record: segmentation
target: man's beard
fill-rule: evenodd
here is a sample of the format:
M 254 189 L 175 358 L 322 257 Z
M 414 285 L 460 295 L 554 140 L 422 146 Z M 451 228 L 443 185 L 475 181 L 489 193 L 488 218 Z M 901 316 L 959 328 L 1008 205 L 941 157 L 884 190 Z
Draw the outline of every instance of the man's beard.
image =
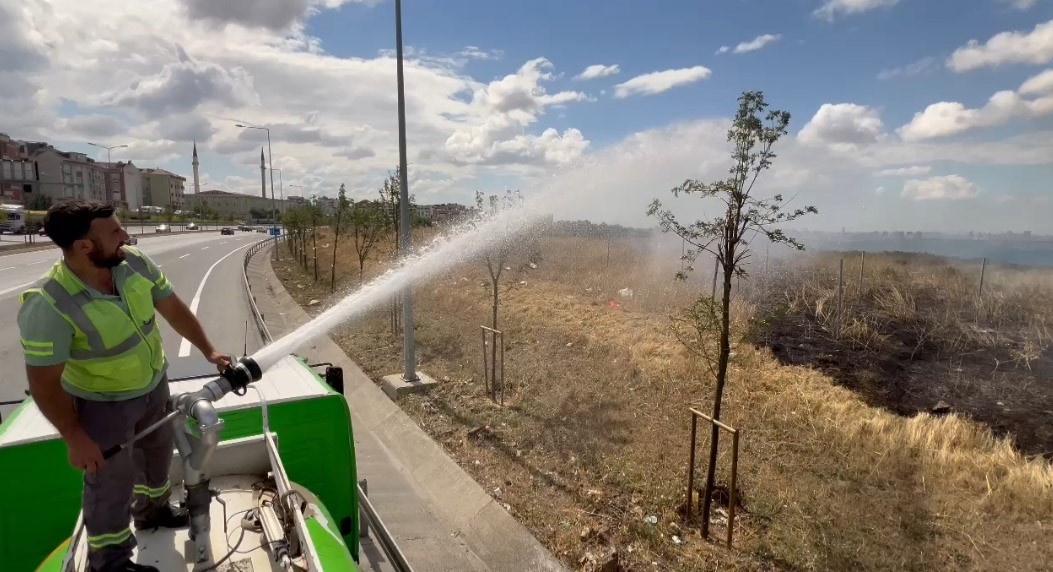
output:
M 89 260 L 98 268 L 112 268 L 117 266 L 125 260 L 123 253 L 119 247 L 111 254 L 107 256 L 103 254 L 102 248 L 99 243 L 93 240 L 93 249 L 88 255 Z

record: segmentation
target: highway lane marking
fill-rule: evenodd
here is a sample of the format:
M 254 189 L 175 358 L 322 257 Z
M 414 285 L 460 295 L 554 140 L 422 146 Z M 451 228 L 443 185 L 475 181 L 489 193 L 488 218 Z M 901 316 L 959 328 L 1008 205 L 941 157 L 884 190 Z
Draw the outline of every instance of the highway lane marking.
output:
M 219 259 L 209 267 L 201 281 L 193 299 L 190 305 L 190 310 L 195 316 L 199 306 L 204 287 L 212 271 L 224 260 L 239 251 L 249 246 L 249 243 L 236 248 Z M 185 338 L 181 338 L 180 347 L 178 354 L 179 357 L 186 357 L 190 355 L 190 351 L 191 343 Z
M 4 295 L 8 293 L 22 289 L 33 284 L 35 281 L 29 282 L 12 287 L 0 291 L 0 296 Z
M 46 260 L 43 260 L 39 261 L 26 264 L 28 265 L 34 265 L 44 263 L 48 261 Z
M 204 251 L 202 250 L 207 250 L 209 248 L 207 245 L 206 247 L 204 247 L 200 250 Z
M 189 253 L 187 254 L 185 254 L 179 257 L 179 259 L 185 258 L 186 257 L 190 255 Z
M 5 268 L 0 268 L 0 271 L 13 269 L 16 267 L 7 267 Z

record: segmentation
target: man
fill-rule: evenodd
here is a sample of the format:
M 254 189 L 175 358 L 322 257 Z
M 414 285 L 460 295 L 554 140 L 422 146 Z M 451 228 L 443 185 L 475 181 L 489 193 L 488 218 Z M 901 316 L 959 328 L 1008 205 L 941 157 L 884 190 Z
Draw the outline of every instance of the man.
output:
M 169 505 L 170 485 L 168 478 L 174 445 L 172 427 L 167 424 L 106 460 L 100 451 L 124 442 L 166 414 L 169 397 L 167 363 L 154 310 L 221 370 L 230 364 L 231 356 L 215 351 L 194 314 L 173 292 L 170 282 L 148 256 L 124 243 L 129 239 L 110 206 L 96 202 L 72 201 L 51 207 L 43 220 L 46 233 L 62 251 L 62 258 L 32 287 L 20 296 L 19 326 L 31 396 L 47 419 L 55 426 L 67 446 L 70 465 L 85 472 L 82 507 L 88 537 L 90 570 L 97 572 L 157 572 L 156 568 L 133 563 L 130 558 L 136 542 L 128 522 L 134 514 L 136 529 L 177 528 L 189 525 L 186 510 Z

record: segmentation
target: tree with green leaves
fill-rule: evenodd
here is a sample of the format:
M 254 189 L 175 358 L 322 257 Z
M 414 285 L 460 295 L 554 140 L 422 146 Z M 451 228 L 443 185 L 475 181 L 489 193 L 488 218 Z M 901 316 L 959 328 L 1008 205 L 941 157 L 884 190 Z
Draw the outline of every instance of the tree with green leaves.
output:
M 364 272 L 364 264 L 371 251 L 385 231 L 390 226 L 381 203 L 362 201 L 353 206 L 350 217 L 350 223 L 359 265 L 359 282 L 363 282 Z
M 712 339 L 712 330 L 719 324 L 719 338 L 716 359 L 716 383 L 712 418 L 719 421 L 730 356 L 730 335 L 732 278 L 746 275 L 744 263 L 751 253 L 746 235 L 763 236 L 771 242 L 803 250 L 803 244 L 783 233 L 776 225 L 793 221 L 805 215 L 819 213 L 813 205 L 789 211 L 781 194 L 761 199 L 754 191 L 760 174 L 769 169 L 776 156 L 772 148 L 787 131 L 791 115 L 785 111 L 769 110 L 762 92 L 748 91 L 739 96 L 737 112 L 726 139 L 732 144 L 732 165 L 727 178 L 708 183 L 696 180 L 688 180 L 671 190 L 674 196 L 687 195 L 715 201 L 721 213 L 712 218 L 688 223 L 682 222 L 656 198 L 648 208 L 648 215 L 657 219 L 663 231 L 676 233 L 689 247 L 684 252 L 685 269 L 677 273 L 677 279 L 685 279 L 698 255 L 704 252 L 712 253 L 723 272 L 723 296 L 719 304 L 711 298 L 700 298 L 674 325 L 678 339 L 697 354 L 706 357 L 712 371 L 712 352 L 708 351 L 707 340 Z M 712 428 L 711 443 L 703 503 L 702 521 L 703 535 L 707 537 L 720 429 L 714 424 Z
M 400 253 L 400 247 L 401 237 L 400 232 L 401 228 L 400 207 L 401 209 L 400 180 L 400 169 L 396 167 L 396 170 L 387 177 L 379 191 L 381 204 L 385 206 L 388 228 L 393 229 L 395 238 L 395 248 L 394 255 L 397 260 Z M 410 209 L 414 203 L 414 196 L 410 195 L 408 198 Z M 411 221 L 412 219 L 412 209 L 411 211 Z
M 345 222 L 350 216 L 351 203 L 347 197 L 347 193 L 345 185 L 341 183 L 338 194 L 337 206 L 332 218 L 332 226 L 334 235 L 332 257 L 331 280 L 331 291 L 335 291 L 335 284 L 338 241 Z
M 25 199 L 25 208 L 28 210 L 34 210 L 47 211 L 52 205 L 53 201 L 51 196 L 38 192 L 32 194 Z

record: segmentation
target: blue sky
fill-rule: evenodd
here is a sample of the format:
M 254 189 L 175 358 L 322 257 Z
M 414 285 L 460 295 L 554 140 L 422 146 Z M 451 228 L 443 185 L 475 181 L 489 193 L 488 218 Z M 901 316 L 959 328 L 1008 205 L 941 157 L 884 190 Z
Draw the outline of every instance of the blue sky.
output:
M 792 191 L 831 214 L 812 227 L 1003 230 L 1021 226 L 1053 234 L 1050 197 L 1053 156 L 1053 71 L 1053 8 L 1051 0 L 792 0 L 533 2 L 407 0 L 404 5 L 411 188 L 421 202 L 470 201 L 475 190 L 588 188 L 608 199 L 580 204 L 574 216 L 644 225 L 641 206 L 685 177 L 719 178 L 728 166 L 722 136 L 742 90 L 763 90 L 772 106 L 790 111 L 794 118 L 765 191 Z M 197 139 L 206 187 L 257 193 L 260 133 L 236 129 L 234 119 L 272 127 L 276 164 L 286 183 L 303 185 L 309 194 L 333 195 L 342 182 L 357 196 L 369 197 L 396 160 L 393 3 L 389 0 L 210 1 L 206 0 L 101 0 L 89 7 L 74 0 L 0 0 L 0 55 L 34 64 L 0 72 L 16 79 L 21 98 L 0 91 L 0 130 L 26 138 L 46 138 L 65 148 L 98 154 L 84 142 L 130 143 L 124 154 L 141 166 L 158 165 L 189 176 L 189 144 Z M 576 77 L 589 66 L 617 66 L 616 73 L 590 79 Z M 984 107 L 1001 90 L 1001 100 Z
M 930 103 L 946 98 L 981 106 L 994 91 L 1014 87 L 1035 72 L 1031 66 L 1017 66 L 966 75 L 956 74 L 936 63 L 930 71 L 914 76 L 878 80 L 879 74 L 930 57 L 941 60 L 971 39 L 985 39 L 1003 30 L 1029 29 L 1053 17 L 1053 3 L 1040 3 L 1029 10 L 1014 9 L 1010 3 L 996 0 L 915 0 L 861 14 L 845 15 L 830 23 L 811 14 L 822 2 L 799 0 L 731 0 L 723 2 L 618 0 L 601 2 L 571 2 L 543 0 L 526 3 L 464 0 L 455 1 L 428 0 L 406 3 L 404 10 L 405 43 L 433 54 L 453 54 L 468 46 L 504 52 L 499 60 L 472 61 L 466 69 L 480 81 L 508 74 L 516 64 L 537 57 L 547 57 L 564 76 L 551 85 L 550 90 L 582 88 L 572 76 L 594 63 L 618 64 L 620 74 L 588 84 L 590 91 L 611 87 L 627 78 L 656 70 L 704 65 L 714 71 L 711 79 L 665 93 L 658 99 L 625 102 L 602 97 L 595 105 L 568 108 L 565 119 L 548 115 L 541 126 L 572 125 L 589 132 L 591 139 L 600 144 L 618 141 L 624 134 L 671 122 L 703 116 L 726 116 L 743 89 L 762 89 L 773 103 L 792 112 L 799 128 L 820 104 L 834 99 L 882 107 L 887 123 L 901 125 Z M 321 38 L 327 51 L 343 57 L 370 57 L 393 41 L 391 4 L 370 7 L 346 3 L 342 8 L 309 21 L 306 31 Z M 721 46 L 733 46 L 765 34 L 780 34 L 782 39 L 762 50 L 740 55 L 714 55 Z

